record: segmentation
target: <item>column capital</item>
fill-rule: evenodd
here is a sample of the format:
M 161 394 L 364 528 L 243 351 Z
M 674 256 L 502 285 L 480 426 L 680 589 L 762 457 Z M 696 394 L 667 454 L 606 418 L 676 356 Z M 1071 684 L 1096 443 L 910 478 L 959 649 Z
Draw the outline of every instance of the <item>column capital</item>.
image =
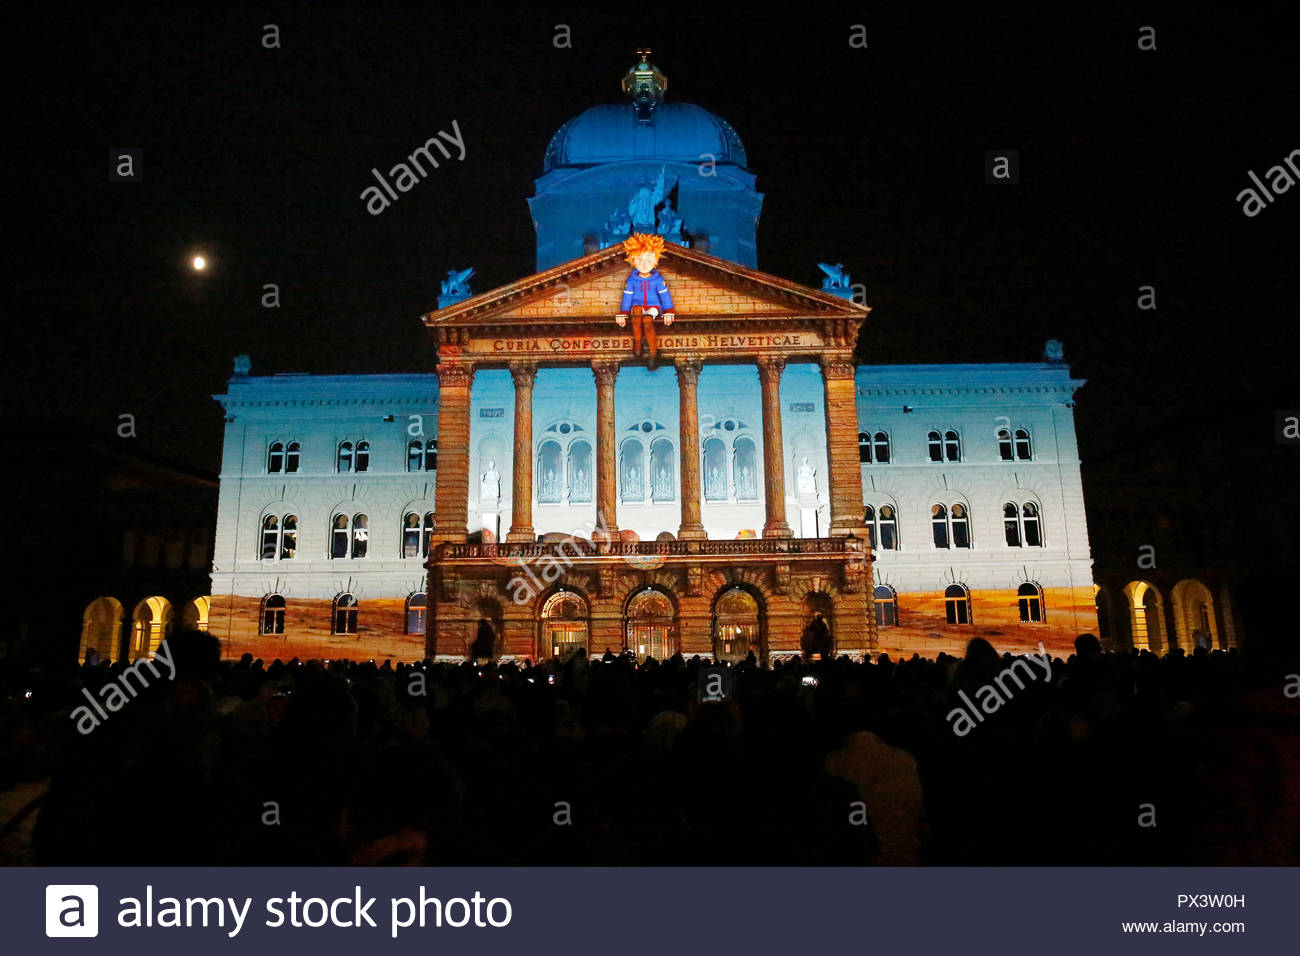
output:
M 697 385 L 703 366 L 702 358 L 694 355 L 688 355 L 675 358 L 674 365 L 679 385 Z
M 786 362 L 785 357 L 780 355 L 761 355 L 756 358 L 756 363 L 762 378 L 779 378 L 784 369 Z
M 857 369 L 851 352 L 825 352 L 820 355 L 819 360 L 824 376 L 828 378 L 853 378 Z
M 534 385 L 538 367 L 536 362 L 530 362 L 516 360 L 508 363 L 509 370 L 516 387 L 530 387 Z
M 619 361 L 615 359 L 595 359 L 590 363 L 597 385 L 610 388 L 614 386 L 621 367 Z
M 440 363 L 435 370 L 441 387 L 471 387 L 476 368 L 473 363 L 458 363 L 454 364 Z

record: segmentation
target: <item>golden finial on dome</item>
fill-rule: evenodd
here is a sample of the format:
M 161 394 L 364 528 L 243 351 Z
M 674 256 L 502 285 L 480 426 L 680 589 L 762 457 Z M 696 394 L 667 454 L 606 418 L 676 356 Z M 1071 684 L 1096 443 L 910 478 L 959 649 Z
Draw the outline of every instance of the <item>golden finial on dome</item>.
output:
M 630 97 L 638 119 L 642 122 L 649 122 L 656 107 L 663 102 L 668 83 L 666 76 L 655 67 L 649 60 L 652 51 L 648 48 L 636 50 L 639 60 L 622 78 L 622 90 Z

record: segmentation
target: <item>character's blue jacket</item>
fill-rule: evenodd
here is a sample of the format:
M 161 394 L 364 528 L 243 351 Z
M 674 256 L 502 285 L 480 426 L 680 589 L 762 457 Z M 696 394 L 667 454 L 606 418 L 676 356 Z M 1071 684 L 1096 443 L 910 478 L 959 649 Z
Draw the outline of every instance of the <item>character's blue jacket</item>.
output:
M 620 313 L 628 313 L 632 306 L 650 307 L 657 306 L 663 312 L 673 311 L 674 307 L 671 295 L 659 271 L 655 269 L 647 276 L 643 277 L 634 269 L 630 274 L 622 298 Z

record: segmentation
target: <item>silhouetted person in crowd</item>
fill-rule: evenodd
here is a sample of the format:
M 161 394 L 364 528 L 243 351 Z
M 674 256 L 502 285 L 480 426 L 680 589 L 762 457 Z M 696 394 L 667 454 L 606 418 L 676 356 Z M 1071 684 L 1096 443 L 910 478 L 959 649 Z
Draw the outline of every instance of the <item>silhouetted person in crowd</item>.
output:
M 824 659 L 830 656 L 831 638 L 829 628 L 821 613 L 817 613 L 814 618 L 806 627 L 803 636 L 803 645 L 805 653 L 809 659 L 818 656 Z
M 486 618 L 482 618 L 478 623 L 477 633 L 471 649 L 471 657 L 479 661 L 489 660 L 495 656 L 495 634 L 491 624 Z

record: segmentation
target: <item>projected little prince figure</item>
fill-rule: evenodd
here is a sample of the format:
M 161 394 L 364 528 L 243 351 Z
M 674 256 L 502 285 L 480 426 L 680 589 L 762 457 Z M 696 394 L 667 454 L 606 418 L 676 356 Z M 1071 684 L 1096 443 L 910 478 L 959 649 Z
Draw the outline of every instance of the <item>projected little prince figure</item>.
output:
M 630 316 L 632 322 L 633 348 L 636 355 L 642 355 L 643 340 L 649 356 L 649 368 L 654 369 L 657 363 L 657 338 L 654 322 L 655 317 L 662 315 L 665 326 L 670 326 L 674 320 L 672 297 L 663 278 L 656 267 L 664 247 L 663 236 L 638 233 L 631 236 L 623 242 L 628 261 L 635 269 L 629 274 L 622 298 L 620 310 L 615 319 L 618 326 L 625 327 Z

